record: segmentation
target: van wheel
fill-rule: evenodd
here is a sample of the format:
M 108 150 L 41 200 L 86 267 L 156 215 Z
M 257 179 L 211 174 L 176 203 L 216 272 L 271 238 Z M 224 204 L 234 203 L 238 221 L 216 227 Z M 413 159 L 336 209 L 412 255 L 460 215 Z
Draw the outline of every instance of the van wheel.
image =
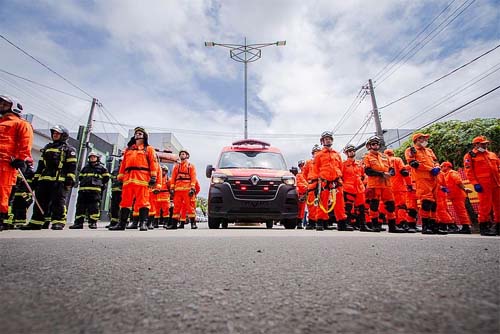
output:
M 268 229 L 272 229 L 274 225 L 274 221 L 266 221 L 266 228 Z
M 285 219 L 281 220 L 282 225 L 286 228 L 284 229 L 295 229 L 296 227 L 296 219 Z
M 209 229 L 219 229 L 220 225 L 220 220 L 215 218 L 208 217 L 208 223 Z

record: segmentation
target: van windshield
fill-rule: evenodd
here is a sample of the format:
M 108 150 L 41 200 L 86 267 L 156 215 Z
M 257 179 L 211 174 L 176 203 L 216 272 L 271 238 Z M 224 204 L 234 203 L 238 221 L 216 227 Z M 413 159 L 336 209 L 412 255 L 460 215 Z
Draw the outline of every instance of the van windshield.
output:
M 267 152 L 245 151 L 234 151 L 230 152 L 224 152 L 221 156 L 218 168 L 223 169 L 235 168 L 254 169 L 263 169 L 286 170 L 286 164 L 281 154 L 277 153 Z

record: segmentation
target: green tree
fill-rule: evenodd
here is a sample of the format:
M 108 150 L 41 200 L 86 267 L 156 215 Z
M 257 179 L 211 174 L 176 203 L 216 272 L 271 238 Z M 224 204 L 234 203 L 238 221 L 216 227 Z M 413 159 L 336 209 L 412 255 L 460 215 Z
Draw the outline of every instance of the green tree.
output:
M 498 154 L 500 151 L 500 119 L 495 118 L 489 119 L 475 119 L 463 122 L 455 120 L 434 124 L 426 128 L 415 131 L 430 134 L 429 142 L 429 146 L 434 152 L 438 158 L 439 162 L 448 161 L 452 162 L 455 167 L 463 167 L 463 158 L 466 152 L 471 150 L 472 146 L 471 142 L 474 137 L 481 135 L 485 136 L 491 141 L 489 150 Z M 395 150 L 395 154 L 404 159 L 404 151 L 412 144 L 411 135 L 408 140 L 403 143 L 401 147 Z
M 203 197 L 197 197 L 196 201 L 198 202 L 196 204 L 202 211 L 206 216 L 207 211 L 208 203 L 207 199 Z

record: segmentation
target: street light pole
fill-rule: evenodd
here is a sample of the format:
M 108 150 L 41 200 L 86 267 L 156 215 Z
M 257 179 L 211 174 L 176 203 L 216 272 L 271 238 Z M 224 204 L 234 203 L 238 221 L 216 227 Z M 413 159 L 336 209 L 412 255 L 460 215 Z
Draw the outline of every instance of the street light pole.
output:
M 286 45 L 286 41 L 280 41 L 269 43 L 248 44 L 245 36 L 245 41 L 243 45 L 237 44 L 227 44 L 211 42 L 205 42 L 205 47 L 212 47 L 219 46 L 224 47 L 230 49 L 230 58 L 238 62 L 242 62 L 244 65 L 244 139 L 248 139 L 248 95 L 247 72 L 248 63 L 256 61 L 262 57 L 261 49 L 265 47 L 272 46 L 282 46 Z

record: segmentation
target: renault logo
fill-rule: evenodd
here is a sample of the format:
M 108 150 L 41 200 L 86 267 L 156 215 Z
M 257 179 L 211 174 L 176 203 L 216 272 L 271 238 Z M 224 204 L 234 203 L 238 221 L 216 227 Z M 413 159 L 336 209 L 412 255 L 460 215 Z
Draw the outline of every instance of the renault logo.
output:
M 257 184 L 260 180 L 260 179 L 257 175 L 253 175 L 250 179 L 251 182 L 255 187 Z

